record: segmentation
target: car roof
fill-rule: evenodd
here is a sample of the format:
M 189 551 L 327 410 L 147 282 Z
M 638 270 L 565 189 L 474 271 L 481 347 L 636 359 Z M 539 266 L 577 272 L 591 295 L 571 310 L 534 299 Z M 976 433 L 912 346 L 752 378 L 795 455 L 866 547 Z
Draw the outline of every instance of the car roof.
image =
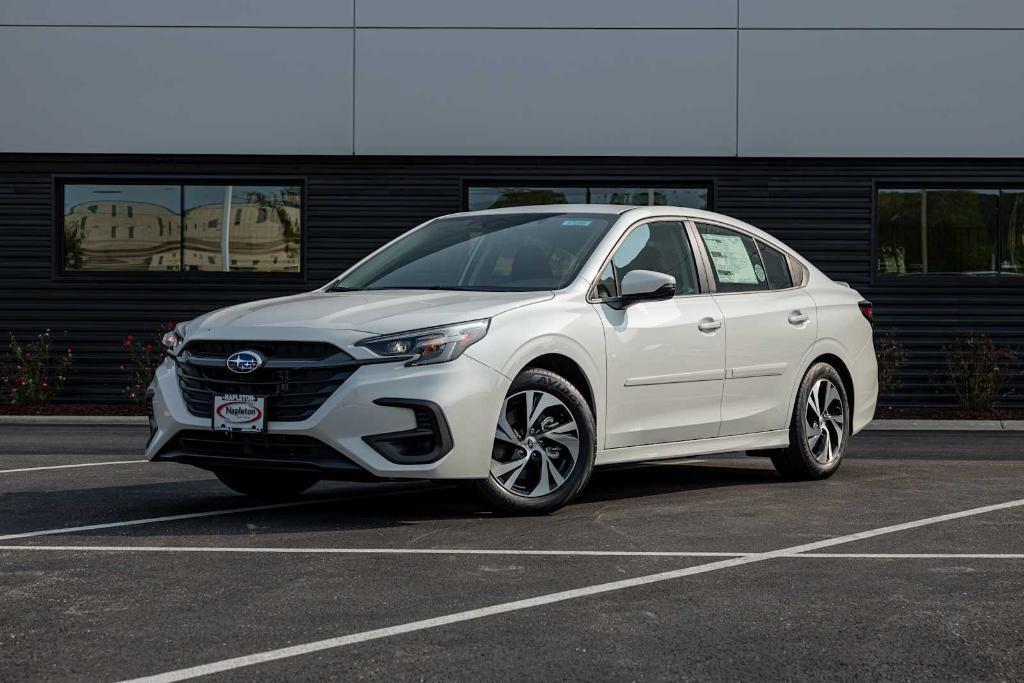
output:
M 673 206 L 655 205 L 569 204 L 539 205 L 521 206 L 454 213 L 441 218 L 481 215 L 495 215 L 524 213 L 605 214 L 625 217 L 630 220 L 642 220 L 646 218 L 676 217 L 710 221 L 738 228 L 769 244 L 788 252 L 807 266 L 809 262 L 780 240 L 760 229 L 741 220 L 722 214 L 694 208 Z
M 678 216 L 711 221 L 737 226 L 754 234 L 759 237 L 766 237 L 771 241 L 777 241 L 759 229 L 733 217 L 709 211 L 689 207 L 667 206 L 595 204 L 551 204 L 541 205 L 521 206 L 454 213 L 442 217 L 458 217 L 478 215 L 495 215 L 525 213 L 566 213 L 625 215 L 638 220 L 650 217 Z

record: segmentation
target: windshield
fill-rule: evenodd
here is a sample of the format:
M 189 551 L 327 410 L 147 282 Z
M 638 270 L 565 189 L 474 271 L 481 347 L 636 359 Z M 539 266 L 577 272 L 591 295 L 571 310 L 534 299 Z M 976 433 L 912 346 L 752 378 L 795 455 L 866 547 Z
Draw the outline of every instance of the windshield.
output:
M 518 213 L 511 214 L 473 215 L 435 220 L 392 244 L 335 282 L 330 289 L 336 291 L 391 289 L 430 289 L 496 291 L 526 291 L 561 289 L 572 281 L 597 243 L 618 216 L 610 214 L 551 213 Z

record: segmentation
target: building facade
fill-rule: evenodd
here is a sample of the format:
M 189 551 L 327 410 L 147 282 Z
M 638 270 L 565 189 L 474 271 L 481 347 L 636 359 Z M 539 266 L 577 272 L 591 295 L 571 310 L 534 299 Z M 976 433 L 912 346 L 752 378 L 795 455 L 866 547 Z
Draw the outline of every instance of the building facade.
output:
M 890 405 L 951 405 L 956 401 L 943 379 L 947 348 L 956 338 L 976 332 L 1024 349 L 1024 4 L 1010 0 L 641 0 L 516 0 L 317 0 L 228 2 L 135 0 L 5 0 L 0 12 L 0 330 L 24 339 L 46 328 L 66 337 L 77 358 L 63 400 L 117 401 L 124 385 L 122 340 L 230 303 L 311 290 L 388 240 L 427 218 L 459 210 L 534 203 L 593 202 L 691 205 L 730 214 L 766 229 L 874 302 L 878 329 L 908 350 L 899 388 L 882 399 Z M 1024 384 L 1017 376 L 1003 404 L 1022 404 Z

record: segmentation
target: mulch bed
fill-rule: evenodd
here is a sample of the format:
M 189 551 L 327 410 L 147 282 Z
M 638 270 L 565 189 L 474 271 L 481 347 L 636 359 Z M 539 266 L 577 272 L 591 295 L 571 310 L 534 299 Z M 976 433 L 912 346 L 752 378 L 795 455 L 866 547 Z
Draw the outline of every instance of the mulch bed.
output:
M 875 419 L 915 419 L 919 420 L 934 419 L 942 420 L 961 419 L 994 420 L 1024 420 L 1024 407 L 1008 408 L 998 408 L 993 412 L 976 412 L 968 411 L 958 408 L 920 407 L 904 408 L 880 407 L 875 414 Z
M 0 415 L 36 415 L 59 416 L 145 416 L 145 407 L 126 404 L 70 404 L 4 405 L 0 405 Z

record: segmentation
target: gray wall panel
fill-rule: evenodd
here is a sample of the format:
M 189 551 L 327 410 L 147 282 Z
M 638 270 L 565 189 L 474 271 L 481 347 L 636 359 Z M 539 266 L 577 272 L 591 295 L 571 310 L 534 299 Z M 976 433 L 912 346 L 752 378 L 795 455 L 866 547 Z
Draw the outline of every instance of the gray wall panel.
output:
M 740 0 L 739 25 L 744 28 L 1019 28 L 1024 28 L 1024 3 L 1020 0 Z
M 356 31 L 356 153 L 363 154 L 729 155 L 735 154 L 735 30 L 630 31 L 516 30 L 410 30 L 368 29 Z
M 0 4 L 0 25 L 169 26 L 286 26 L 351 27 L 353 17 L 353 0 L 204 0 L 3 0 Z
M 580 27 L 631 28 L 645 27 L 664 28 L 719 28 L 736 26 L 738 0 L 606 0 L 514 0 L 357 0 L 356 19 L 358 26 L 394 27 Z
M 5 93 L 0 130 L 0 150 L 7 152 L 213 153 L 274 153 L 351 154 L 352 29 L 276 29 L 36 28 L 0 27 L 0 63 L 17 68 L 0 69 L 0 92 Z
M 740 41 L 739 154 L 769 156 L 934 156 L 1001 157 L 1024 156 L 1024 62 L 1022 58 L 1024 31 L 785 31 L 743 31 Z

